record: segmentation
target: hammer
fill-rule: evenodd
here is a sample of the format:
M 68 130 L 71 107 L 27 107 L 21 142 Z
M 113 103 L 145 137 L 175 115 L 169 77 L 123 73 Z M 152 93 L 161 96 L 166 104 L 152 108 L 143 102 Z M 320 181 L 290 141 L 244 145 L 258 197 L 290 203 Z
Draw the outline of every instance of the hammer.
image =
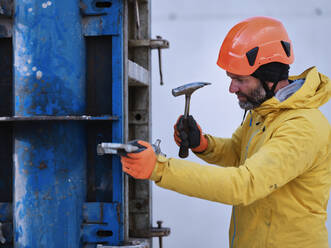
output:
M 212 83 L 202 82 L 192 82 L 194 83 L 189 83 L 176 88 L 172 89 L 172 95 L 176 97 L 180 95 L 185 95 L 185 108 L 183 126 L 184 124 L 184 131 L 188 134 L 188 120 L 190 104 L 190 99 L 193 92 L 198 89 L 207 85 L 209 85 Z M 188 157 L 188 146 L 181 144 L 179 152 L 179 157 L 184 158 Z

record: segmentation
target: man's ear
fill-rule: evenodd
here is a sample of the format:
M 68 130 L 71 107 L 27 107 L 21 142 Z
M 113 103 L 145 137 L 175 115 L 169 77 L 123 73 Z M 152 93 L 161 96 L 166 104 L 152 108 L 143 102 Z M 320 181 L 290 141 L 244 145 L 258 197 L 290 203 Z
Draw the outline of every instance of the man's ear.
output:
M 273 82 L 269 82 L 267 81 L 266 83 L 269 88 L 270 89 L 271 89 L 274 83 Z

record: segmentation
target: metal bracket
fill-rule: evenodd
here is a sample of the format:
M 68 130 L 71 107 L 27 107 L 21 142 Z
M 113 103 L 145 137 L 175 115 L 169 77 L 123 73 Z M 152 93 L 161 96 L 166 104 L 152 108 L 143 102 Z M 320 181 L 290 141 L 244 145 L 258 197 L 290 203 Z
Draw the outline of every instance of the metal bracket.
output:
M 83 215 L 84 221 L 82 227 L 82 238 L 83 242 L 87 244 L 106 243 L 114 243 L 118 238 L 120 231 L 120 225 L 121 221 L 120 216 L 120 207 L 119 203 L 93 202 L 88 202 L 84 204 L 83 211 Z
M 163 85 L 164 83 L 163 81 L 162 64 L 161 49 L 169 48 L 169 41 L 162 39 L 162 37 L 161 36 L 157 36 L 156 35 L 157 39 L 145 40 L 129 40 L 128 45 L 132 48 L 143 47 L 147 47 L 151 49 L 158 49 L 159 66 L 160 80 L 160 85 Z
M 168 41 L 164 39 L 153 39 L 149 40 L 129 40 L 128 43 L 129 47 L 132 48 L 147 47 L 151 49 L 164 49 L 169 48 L 169 41 Z
M 157 221 L 157 223 L 158 227 L 152 227 L 151 229 L 140 232 L 139 232 L 137 236 L 140 237 L 149 238 L 158 237 L 159 239 L 159 248 L 163 248 L 163 242 L 162 238 L 170 235 L 171 229 L 167 227 L 162 227 L 162 225 L 163 221 Z
M 157 234 L 157 237 L 159 237 L 159 248 L 163 248 L 163 242 L 162 237 L 167 236 L 171 235 L 170 234 L 170 228 L 162 228 L 162 225 L 163 221 L 159 221 L 161 220 L 157 221 L 157 223 L 158 227 L 156 228 L 152 228 L 152 233 L 154 230 L 154 234 Z
M 160 237 L 158 238 L 169 236 L 171 231 L 171 229 L 167 227 L 152 227 L 150 231 L 150 237 Z
M 162 221 L 157 221 L 158 227 L 153 227 L 148 230 L 140 231 L 137 236 L 144 238 L 162 237 L 169 236 L 171 232 L 171 229 L 167 227 L 162 227 Z
M 82 21 L 83 27 L 83 32 L 85 36 L 90 36 L 113 35 L 119 35 L 121 29 L 119 15 L 120 12 L 119 9 L 122 3 L 122 0 L 80 0 L 80 10 L 83 17 Z
M 79 4 L 81 12 L 83 16 L 102 16 L 107 15 L 109 11 L 108 9 L 112 6 L 112 2 L 108 0 L 95 0 L 91 2 L 87 0 L 80 1 L 80 4 Z

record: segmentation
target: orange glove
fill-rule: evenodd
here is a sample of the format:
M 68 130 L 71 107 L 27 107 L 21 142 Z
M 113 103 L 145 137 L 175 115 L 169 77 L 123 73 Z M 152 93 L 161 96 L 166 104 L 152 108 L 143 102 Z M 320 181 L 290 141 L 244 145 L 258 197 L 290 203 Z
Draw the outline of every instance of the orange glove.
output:
M 138 144 L 139 144 L 146 148 L 139 152 L 129 153 L 127 153 L 127 156 L 121 156 L 122 169 L 123 171 L 137 179 L 149 179 L 155 167 L 156 163 L 156 156 L 154 151 L 151 145 L 147 142 L 140 140 L 139 139 Z
M 177 145 L 181 146 L 182 143 L 185 147 L 191 148 L 192 151 L 200 153 L 206 150 L 208 146 L 208 142 L 205 136 L 203 135 L 201 127 L 198 125 L 192 116 L 188 116 L 188 131 L 187 133 L 184 129 L 183 121 L 184 119 L 183 115 L 181 115 L 174 126 L 174 139 Z

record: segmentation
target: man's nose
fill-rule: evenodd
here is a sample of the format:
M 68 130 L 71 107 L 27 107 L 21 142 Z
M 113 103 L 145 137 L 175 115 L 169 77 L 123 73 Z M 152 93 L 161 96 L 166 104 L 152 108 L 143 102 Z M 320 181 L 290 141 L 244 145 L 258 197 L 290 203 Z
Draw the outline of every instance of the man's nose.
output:
M 239 91 L 239 87 L 238 87 L 237 83 L 233 82 L 235 81 L 233 80 L 232 79 L 229 87 L 229 92 L 231 93 L 235 93 Z

